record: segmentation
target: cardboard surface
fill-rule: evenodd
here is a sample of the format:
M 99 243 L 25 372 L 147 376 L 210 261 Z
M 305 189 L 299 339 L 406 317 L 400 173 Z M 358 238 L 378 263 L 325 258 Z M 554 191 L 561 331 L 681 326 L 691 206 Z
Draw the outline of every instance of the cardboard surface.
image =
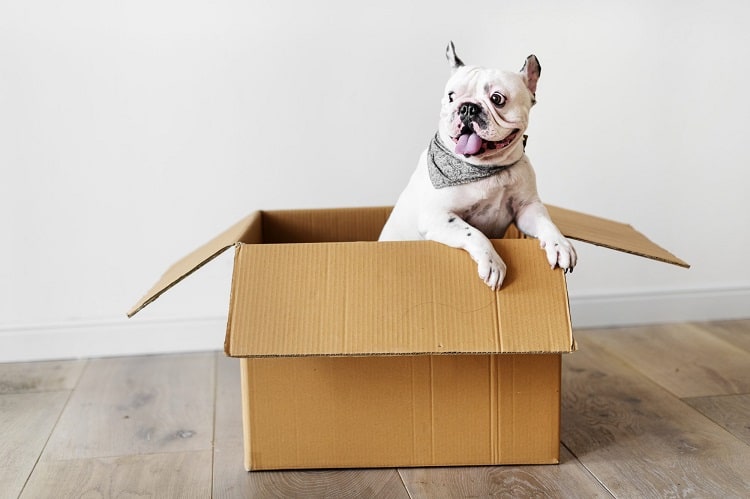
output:
M 227 337 L 226 352 L 232 356 L 378 355 L 470 353 L 571 352 L 573 345 L 564 274 L 559 269 L 551 271 L 534 240 L 497 240 L 494 244 L 509 266 L 502 292 L 494 293 L 477 277 L 474 262 L 464 253 L 433 242 L 377 242 L 277 245 L 237 245 Z
M 542 355 L 471 355 L 277 358 L 242 359 L 246 398 L 245 465 L 248 470 L 312 468 L 473 465 L 525 463 L 530 464 L 550 464 L 559 462 L 560 394 L 560 354 Z
M 391 207 L 369 207 L 365 208 L 345 208 L 329 209 L 262 211 L 263 227 L 263 242 L 268 244 L 291 243 L 314 243 L 376 241 L 392 209 Z
M 188 254 L 170 267 L 145 295 L 126 314 L 131 317 L 151 303 L 170 288 L 238 242 L 244 242 L 250 244 L 261 243 L 263 239 L 261 229 L 261 212 L 255 212 L 241 220 L 202 246 Z
M 596 245 L 667 263 L 689 268 L 688 264 L 652 241 L 629 225 L 602 218 L 548 205 L 548 209 L 550 216 L 559 229 L 566 237 L 590 243 Z

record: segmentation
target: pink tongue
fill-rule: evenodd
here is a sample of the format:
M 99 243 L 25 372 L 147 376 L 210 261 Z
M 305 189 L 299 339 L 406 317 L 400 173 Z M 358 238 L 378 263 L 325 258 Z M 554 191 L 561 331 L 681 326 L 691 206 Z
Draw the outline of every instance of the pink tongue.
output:
M 455 154 L 471 155 L 475 154 L 481 149 L 482 143 L 482 139 L 475 132 L 470 134 L 463 134 L 459 139 L 456 145 L 455 150 Z

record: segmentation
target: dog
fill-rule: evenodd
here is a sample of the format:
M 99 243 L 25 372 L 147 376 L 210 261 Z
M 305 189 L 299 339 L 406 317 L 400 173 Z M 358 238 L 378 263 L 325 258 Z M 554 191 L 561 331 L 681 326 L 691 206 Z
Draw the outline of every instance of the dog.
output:
M 493 290 L 500 289 L 506 274 L 506 265 L 491 244 L 489 238 L 502 238 L 509 224 L 514 223 L 520 231 L 539 240 L 550 266 L 572 271 L 577 261 L 575 249 L 553 223 L 537 192 L 535 172 L 524 150 L 530 108 L 536 103 L 536 90 L 542 67 L 534 54 L 527 58 L 520 72 L 516 72 L 465 65 L 456 54 L 454 43 L 450 42 L 445 52 L 452 72 L 445 86 L 438 129 L 429 146 L 421 155 L 416 169 L 398 200 L 379 237 L 379 241 L 414 240 L 431 240 L 467 251 L 477 265 L 479 277 Z

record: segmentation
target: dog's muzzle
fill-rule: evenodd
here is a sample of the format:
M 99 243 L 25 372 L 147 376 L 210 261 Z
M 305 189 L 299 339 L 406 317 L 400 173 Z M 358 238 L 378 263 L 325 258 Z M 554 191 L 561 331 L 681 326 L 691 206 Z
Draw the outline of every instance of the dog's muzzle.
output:
M 459 117 L 465 125 L 469 125 L 481 112 L 481 108 L 476 104 L 468 102 L 462 104 L 459 108 Z

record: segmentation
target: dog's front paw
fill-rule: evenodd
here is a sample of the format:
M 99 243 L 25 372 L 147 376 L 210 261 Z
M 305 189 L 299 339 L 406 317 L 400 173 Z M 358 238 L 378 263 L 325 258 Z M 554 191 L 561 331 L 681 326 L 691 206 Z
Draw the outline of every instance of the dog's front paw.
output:
M 566 271 L 572 271 L 576 264 L 577 260 L 577 255 L 573 246 L 564 236 L 559 236 L 561 237 L 548 240 L 540 240 L 540 247 L 545 250 L 548 262 L 552 268 L 558 266 Z
M 507 270 L 506 265 L 497 253 L 493 251 L 489 253 L 489 251 L 477 260 L 478 268 L 478 272 L 479 276 L 491 289 L 496 290 L 500 288 L 504 279 Z

